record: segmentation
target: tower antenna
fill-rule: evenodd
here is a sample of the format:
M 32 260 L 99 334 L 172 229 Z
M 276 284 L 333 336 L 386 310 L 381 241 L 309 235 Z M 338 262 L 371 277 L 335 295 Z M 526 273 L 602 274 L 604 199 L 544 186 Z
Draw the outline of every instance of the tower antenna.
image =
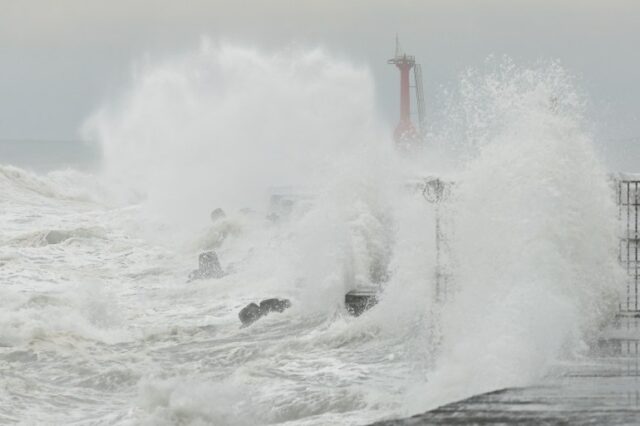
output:
M 410 76 L 412 69 L 415 85 L 416 94 L 415 92 L 418 114 L 418 124 L 422 130 L 424 118 L 424 102 L 422 90 L 422 77 L 420 64 L 416 64 L 414 56 L 403 53 L 400 46 L 398 34 L 396 38 L 395 56 L 387 62 L 396 66 L 400 72 L 400 116 L 399 121 L 394 132 L 394 139 L 398 144 L 403 145 L 411 144 L 422 139 L 422 131 L 419 134 L 411 120 L 411 113 Z

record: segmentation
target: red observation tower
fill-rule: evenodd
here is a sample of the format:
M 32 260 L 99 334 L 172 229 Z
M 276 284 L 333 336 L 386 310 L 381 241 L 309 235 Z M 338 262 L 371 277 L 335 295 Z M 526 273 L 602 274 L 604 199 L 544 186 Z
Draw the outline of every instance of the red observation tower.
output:
M 422 129 L 424 117 L 424 106 L 422 90 L 421 66 L 416 64 L 414 56 L 403 53 L 400 48 L 397 35 L 396 37 L 396 52 L 394 57 L 387 62 L 396 66 L 400 72 L 400 117 L 399 122 L 394 132 L 394 139 L 398 144 L 405 145 L 412 144 L 422 140 L 421 134 L 412 123 L 411 118 L 411 71 L 413 70 L 416 94 L 416 101 L 418 112 L 418 125 Z

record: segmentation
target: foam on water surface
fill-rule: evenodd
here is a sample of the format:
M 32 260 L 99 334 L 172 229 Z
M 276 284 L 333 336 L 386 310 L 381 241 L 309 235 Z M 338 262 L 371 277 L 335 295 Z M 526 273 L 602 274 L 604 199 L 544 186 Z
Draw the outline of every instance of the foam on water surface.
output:
M 434 125 L 433 140 L 457 134 L 463 156 L 441 148 L 415 153 L 408 159 L 396 154 L 375 110 L 375 92 L 370 71 L 317 50 L 290 49 L 272 53 L 206 41 L 200 48 L 181 56 L 142 65 L 130 88 L 90 119 L 84 130 L 100 141 L 105 159 L 101 173 L 91 176 L 69 171 L 38 175 L 6 165 L 0 171 L 3 192 L 0 243 L 0 363 L 5 367 L 0 394 L 0 419 L 53 423 L 184 424 L 359 424 L 421 410 L 477 392 L 530 383 L 556 362 L 580 352 L 610 312 L 617 271 L 615 264 L 615 214 L 605 176 L 584 129 L 581 102 L 567 73 L 554 63 L 522 69 L 506 61 L 494 69 L 465 76 L 445 122 Z M 451 215 L 455 232 L 450 235 L 452 280 L 451 298 L 442 306 L 434 300 L 435 250 L 434 209 L 420 194 L 406 190 L 407 179 L 432 166 L 434 156 L 448 156 L 448 179 L 456 182 L 444 211 Z M 264 317 L 250 327 L 240 328 L 237 313 L 244 305 L 270 297 L 290 298 L 292 308 Z M 383 288 L 379 304 L 360 317 L 350 318 L 343 307 L 344 293 L 363 284 Z M 215 248 L 226 276 L 185 283 L 200 251 Z M 266 209 L 273 188 L 293 185 L 312 195 L 273 218 Z M 208 213 L 221 206 L 227 214 L 211 225 Z M 52 231 L 55 243 L 44 244 Z

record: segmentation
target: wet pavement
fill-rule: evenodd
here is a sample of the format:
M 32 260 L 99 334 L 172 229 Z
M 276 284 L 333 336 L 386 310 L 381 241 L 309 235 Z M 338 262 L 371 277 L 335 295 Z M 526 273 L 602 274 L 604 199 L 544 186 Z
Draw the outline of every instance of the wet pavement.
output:
M 485 425 L 489 424 L 528 425 L 640 425 L 640 359 L 637 318 L 626 318 L 607 331 L 594 355 L 583 362 L 563 366 L 536 386 L 498 390 L 442 406 L 438 408 L 409 418 L 377 422 L 376 426 L 409 425 Z

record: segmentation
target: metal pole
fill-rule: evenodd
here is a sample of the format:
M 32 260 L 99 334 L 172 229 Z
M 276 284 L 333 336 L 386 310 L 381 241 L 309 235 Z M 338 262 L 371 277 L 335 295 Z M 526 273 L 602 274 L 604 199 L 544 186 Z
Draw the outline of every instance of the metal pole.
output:
M 634 234 L 634 247 L 635 251 L 634 274 L 635 302 L 635 310 L 638 311 L 638 247 L 639 238 L 638 227 L 638 206 L 639 202 L 638 197 L 639 193 L 638 190 L 638 186 L 639 182 L 637 181 L 635 182 L 634 201 L 635 225 Z

